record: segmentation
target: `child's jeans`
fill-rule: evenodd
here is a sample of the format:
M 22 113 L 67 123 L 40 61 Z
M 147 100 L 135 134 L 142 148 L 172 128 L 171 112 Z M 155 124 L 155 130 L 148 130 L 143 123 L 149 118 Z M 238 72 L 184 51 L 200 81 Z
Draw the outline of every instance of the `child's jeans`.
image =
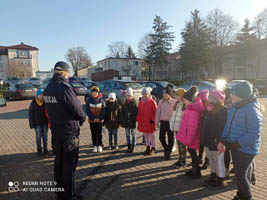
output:
M 114 135 L 114 145 L 117 145 L 118 143 L 117 132 L 118 134 L 118 129 L 112 129 L 107 131 L 109 131 L 109 145 L 112 146 L 113 146 L 112 140 Z
M 136 145 L 136 129 L 132 128 L 134 129 L 129 128 L 125 128 L 126 138 L 128 146 L 129 145 Z M 132 137 L 132 143 L 131 140 L 131 135 Z
M 42 152 L 41 140 L 43 140 L 43 150 L 47 150 L 47 141 L 48 125 L 46 124 L 42 125 L 40 125 L 36 126 L 35 130 L 36 136 L 36 140 L 37 150 L 38 152 Z

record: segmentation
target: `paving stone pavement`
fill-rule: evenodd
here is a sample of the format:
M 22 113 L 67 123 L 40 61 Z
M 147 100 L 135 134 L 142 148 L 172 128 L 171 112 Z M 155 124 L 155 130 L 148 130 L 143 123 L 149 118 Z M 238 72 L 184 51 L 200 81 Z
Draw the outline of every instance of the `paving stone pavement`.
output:
M 136 200 L 157 200 L 166 199 L 170 200 L 177 199 L 185 200 L 204 199 L 232 199 L 236 191 L 232 174 L 226 181 L 227 186 L 220 190 L 210 190 L 205 187 L 203 182 L 209 178 L 209 170 L 202 171 L 203 178 L 196 180 L 192 180 L 185 177 L 184 173 L 186 168 L 177 169 L 172 165 L 176 162 L 178 154 L 177 151 L 173 154 L 172 160 L 166 162 L 163 158 L 163 151 L 158 138 L 158 132 L 156 132 L 156 152 L 155 156 L 144 156 L 145 145 L 141 145 L 142 138 L 142 134 L 138 133 L 136 152 L 131 154 L 126 153 L 126 140 L 124 130 L 120 128 L 118 134 L 120 150 L 108 150 L 104 148 L 103 153 L 92 153 L 91 139 L 89 126 L 86 122 L 81 128 L 79 161 L 75 176 L 75 190 L 79 193 L 83 195 L 85 200 L 111 200 L 115 199 Z M 4 108 L 0 108 L 0 200 L 55 200 L 56 197 L 53 192 L 44 192 L 44 190 L 52 186 L 40 186 L 47 181 L 53 185 L 53 158 L 48 156 L 42 157 L 37 157 L 36 152 L 35 135 L 34 131 L 29 128 L 27 117 L 27 111 L 30 101 L 24 101 L 8 102 L 8 106 Z M 267 123 L 264 122 L 262 133 L 262 141 L 260 154 L 256 157 L 257 169 L 257 184 L 252 187 L 254 195 L 254 199 L 267 200 L 267 137 L 266 135 Z M 10 181 L 19 183 L 19 191 L 17 191 L 15 186 L 10 187 L 8 184 Z M 103 135 L 104 145 L 108 146 L 108 134 Z M 31 186 L 26 186 L 28 180 L 39 185 Z M 267 105 L 267 98 L 260 98 L 263 104 Z M 51 135 L 49 130 L 49 148 L 51 149 L 50 143 Z M 265 122 L 267 119 L 267 113 L 265 112 Z M 191 162 L 188 155 L 187 163 Z M 84 103 L 82 98 L 79 99 Z

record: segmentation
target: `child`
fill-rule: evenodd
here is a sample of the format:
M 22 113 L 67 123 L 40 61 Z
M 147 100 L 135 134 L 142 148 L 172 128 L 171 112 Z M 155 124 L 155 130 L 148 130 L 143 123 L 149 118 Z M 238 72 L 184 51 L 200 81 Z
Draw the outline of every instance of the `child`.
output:
M 45 106 L 43 100 L 43 89 L 39 89 L 36 94 L 36 97 L 32 101 L 29 108 L 29 124 L 31 129 L 35 128 L 36 137 L 37 151 L 37 155 L 40 156 L 41 156 L 43 152 L 43 155 L 48 154 L 47 145 L 48 122 L 48 120 L 46 116 L 45 115 Z M 43 150 L 42 152 L 41 140 L 43 140 Z
M 208 102 L 209 90 L 204 90 L 200 92 L 199 93 L 197 97 L 198 99 L 199 97 L 204 107 L 206 108 L 207 102 Z M 204 147 L 201 143 L 200 145 L 199 152 L 198 156 L 199 164 L 202 164 L 202 160 L 204 149 Z M 201 168 L 203 170 L 207 169 L 208 167 L 209 161 L 206 155 L 205 160 L 205 161 Z
M 144 153 L 146 155 L 152 155 L 152 157 L 155 153 L 155 138 L 154 133 L 156 129 L 155 126 L 155 119 L 157 107 L 156 102 L 152 99 L 151 94 L 152 89 L 148 87 L 145 87 L 142 91 L 142 97 L 138 104 L 138 113 L 137 117 L 138 127 L 138 131 L 143 132 L 145 137 L 146 149 Z M 152 146 L 152 148 L 150 151 L 150 146 Z
M 137 103 L 135 99 L 133 97 L 133 90 L 132 88 L 128 88 L 126 92 L 126 98 L 123 104 L 122 103 L 121 114 L 121 124 L 124 129 L 125 127 L 126 138 L 128 147 L 127 152 L 134 152 L 134 150 L 136 143 L 136 121 L 138 110 Z M 132 141 L 131 139 L 132 136 Z
M 102 139 L 102 123 L 104 122 L 105 112 L 105 104 L 103 99 L 99 95 L 100 91 L 98 87 L 94 85 L 91 89 L 91 93 L 86 103 L 86 112 L 88 116 L 88 123 L 89 121 L 92 136 L 93 146 L 93 152 L 101 152 L 103 151 L 102 144 L 103 146 Z
M 205 111 L 202 129 L 201 141 L 205 149 L 206 154 L 209 160 L 209 164 L 211 169 L 211 176 L 206 185 L 211 189 L 218 189 L 224 186 L 223 182 L 225 175 L 224 156 L 224 152 L 218 152 L 217 148 L 218 142 L 221 136 L 226 120 L 228 112 L 227 108 L 224 107 L 224 103 L 225 95 L 223 91 L 217 90 L 213 90 L 209 95 L 207 107 L 207 111 Z
M 185 109 L 185 107 L 183 101 L 183 97 L 186 91 L 186 90 L 182 88 L 178 88 L 180 89 L 177 89 L 175 94 L 177 102 L 176 103 L 174 106 L 174 111 L 172 116 L 170 120 L 170 130 L 176 133 L 178 132 L 184 109 Z M 180 168 L 178 167 L 185 166 L 186 162 L 186 146 L 180 142 L 175 138 L 176 142 L 177 141 L 179 157 L 178 161 L 175 163 L 175 167 Z
M 118 140 L 117 136 L 119 125 L 120 113 L 121 107 L 116 98 L 116 94 L 114 93 L 110 93 L 108 96 L 108 100 L 106 104 L 106 110 L 105 121 L 105 125 L 109 132 L 109 149 L 113 149 L 114 147 L 117 151 L 118 149 Z M 113 147 L 112 138 L 113 140 L 112 136 L 114 137 L 114 145 Z
M 171 158 L 171 154 L 173 146 L 174 140 L 173 131 L 170 130 L 170 122 L 169 122 L 173 112 L 173 108 L 176 102 L 176 100 L 171 97 L 172 93 L 172 89 L 168 86 L 163 92 L 163 99 L 160 100 L 158 106 L 156 114 L 156 127 L 159 128 L 160 126 L 160 134 L 159 138 L 162 145 L 164 149 L 164 156 L 166 160 L 170 160 Z M 166 132 L 167 134 L 168 139 L 168 143 L 167 145 L 166 138 Z
M 237 84 L 232 87 L 231 92 L 232 105 L 230 109 L 221 139 L 218 145 L 218 151 L 223 152 L 225 151 L 225 146 L 228 146 L 231 152 L 238 191 L 234 199 L 252 199 L 252 194 L 249 181 L 247 177 L 248 169 L 256 155 L 259 153 L 260 142 L 261 136 L 261 132 L 263 117 L 261 111 L 260 104 L 251 83 L 247 81 L 242 82 Z
M 200 99 L 200 98 L 195 99 L 198 93 L 196 87 L 192 87 L 190 90 L 185 93 L 183 99 L 184 99 L 184 103 L 186 106 L 180 126 L 179 130 L 177 134 L 177 140 L 178 140 L 182 143 L 187 146 L 192 160 L 192 169 L 186 172 L 185 174 L 190 177 L 195 178 L 200 178 L 201 176 L 200 170 L 197 153 L 195 151 L 199 149 L 200 143 L 200 132 L 202 120 L 202 114 L 205 108 L 204 107 Z

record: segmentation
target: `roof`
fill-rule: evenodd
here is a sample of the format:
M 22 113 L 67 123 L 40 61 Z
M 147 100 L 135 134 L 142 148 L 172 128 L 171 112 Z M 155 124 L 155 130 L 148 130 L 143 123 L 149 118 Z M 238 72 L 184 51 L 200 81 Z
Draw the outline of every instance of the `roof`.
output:
M 7 46 L 0 46 L 0 51 L 4 49 L 5 50 L 7 51 L 9 49 L 14 49 L 29 50 L 39 50 L 38 48 L 28 45 L 27 45 L 22 42 L 21 43 L 17 45 Z
M 119 58 L 109 57 L 98 61 L 97 62 L 97 63 L 102 61 L 110 59 L 123 60 L 144 60 L 140 58 Z
M 177 61 L 179 59 L 180 55 L 180 53 L 178 52 L 173 52 L 175 53 L 171 53 L 167 55 L 166 55 L 165 59 L 166 57 L 167 61 L 172 62 L 173 61 Z

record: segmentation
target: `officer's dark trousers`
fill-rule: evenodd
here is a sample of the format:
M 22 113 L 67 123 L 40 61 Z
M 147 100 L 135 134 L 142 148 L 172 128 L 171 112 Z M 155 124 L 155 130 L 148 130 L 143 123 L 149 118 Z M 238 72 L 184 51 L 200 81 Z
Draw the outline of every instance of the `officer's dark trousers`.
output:
M 62 199 L 67 200 L 71 200 L 73 195 L 74 195 L 74 174 L 78 160 L 78 158 L 79 142 L 74 142 L 74 139 L 68 139 L 68 140 L 62 143 L 56 143 L 56 155 L 54 167 L 54 175 L 55 180 L 57 183 L 57 187 L 64 188 L 64 192 L 62 193 L 57 193 L 57 195 L 61 196 Z
M 102 124 L 100 123 L 90 123 L 90 126 L 92 137 L 93 146 L 102 146 Z
M 159 138 L 162 145 L 165 151 L 169 152 L 170 154 L 172 151 L 174 140 L 174 133 L 170 130 L 170 126 L 169 121 L 161 121 L 160 124 L 160 134 Z M 167 145 L 166 139 L 166 135 L 167 134 L 168 139 L 168 143 Z
M 56 146 L 55 148 L 56 144 L 55 136 L 52 131 L 51 129 L 51 144 L 52 150 L 52 154 L 56 154 Z

